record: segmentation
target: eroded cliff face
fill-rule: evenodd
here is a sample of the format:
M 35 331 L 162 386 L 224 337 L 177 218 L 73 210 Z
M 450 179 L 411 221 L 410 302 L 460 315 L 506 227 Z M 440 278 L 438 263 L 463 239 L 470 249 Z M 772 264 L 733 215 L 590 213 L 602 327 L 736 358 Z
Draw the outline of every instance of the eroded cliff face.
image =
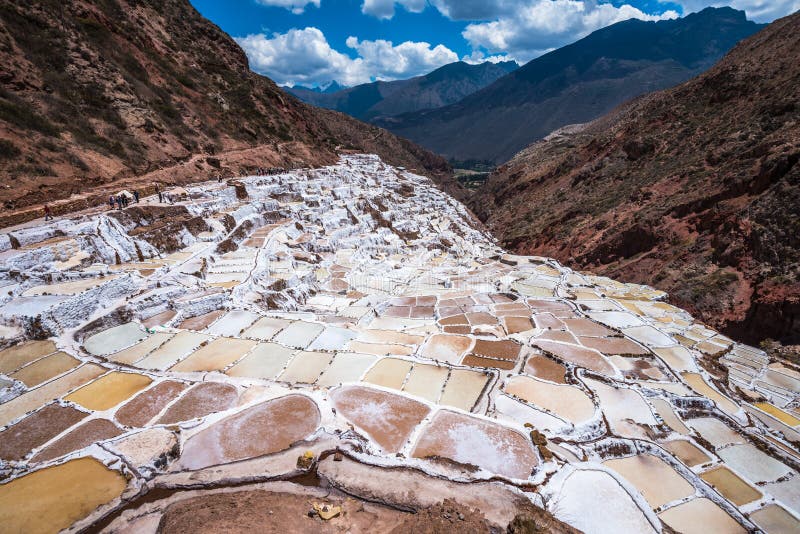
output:
M 506 246 L 518 252 L 550 255 L 570 265 L 630 281 L 651 284 L 669 292 L 672 301 L 733 336 L 753 342 L 769 337 L 795 342 L 800 334 L 800 219 L 798 215 L 800 201 L 800 67 L 794 59 L 800 50 L 800 14 L 780 19 L 742 43 L 710 71 L 678 87 L 642 97 L 589 124 L 560 131 L 531 146 L 500 168 L 470 202 L 472 209 L 490 226 Z
M 384 131 L 340 114 L 311 108 L 279 89 L 271 80 L 250 72 L 245 54 L 231 38 L 202 16 L 185 0 L 150 1 L 142 0 L 53 1 L 27 2 L 10 0 L 0 4 L 0 173 L 3 177 L 0 199 L 6 212 L 104 189 L 150 185 L 154 181 L 165 183 L 188 183 L 205 177 L 241 175 L 260 167 L 296 167 L 335 163 L 337 149 L 355 149 L 382 154 L 387 161 L 445 178 L 449 170 L 446 161 Z M 94 204 L 104 196 L 100 194 L 63 210 Z

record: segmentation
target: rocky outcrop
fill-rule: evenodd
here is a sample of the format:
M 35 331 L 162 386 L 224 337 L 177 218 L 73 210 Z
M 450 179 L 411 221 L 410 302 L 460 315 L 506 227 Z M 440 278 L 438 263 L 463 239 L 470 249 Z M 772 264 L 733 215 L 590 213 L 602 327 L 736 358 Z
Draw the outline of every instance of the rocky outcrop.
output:
M 317 110 L 282 91 L 271 80 L 250 72 L 245 54 L 231 38 L 197 12 L 187 0 L 81 0 L 69 3 L 11 0 L 0 4 L 0 174 L 8 179 L 0 187 L 0 201 L 4 208 L 1 227 L 42 216 L 41 204 L 62 200 L 51 207 L 56 214 L 97 206 L 123 186 L 148 192 L 156 181 L 166 184 L 184 184 L 204 178 L 228 177 L 251 173 L 257 168 L 311 166 L 336 162 L 338 149 L 349 148 L 382 154 L 386 161 L 446 178 L 450 169 L 445 161 L 380 129 L 364 125 L 341 114 Z M 21 216 L 15 212 L 33 206 Z
M 506 245 L 517 251 L 553 256 L 569 264 L 625 280 L 654 285 L 669 292 L 673 301 L 726 333 L 752 342 L 768 337 L 794 341 L 800 334 L 798 311 L 800 304 L 800 165 L 800 69 L 794 60 L 800 47 L 800 13 L 779 20 L 735 48 L 710 71 L 681 86 L 636 99 L 593 123 L 556 134 L 525 149 L 503 166 L 471 200 L 471 206 Z

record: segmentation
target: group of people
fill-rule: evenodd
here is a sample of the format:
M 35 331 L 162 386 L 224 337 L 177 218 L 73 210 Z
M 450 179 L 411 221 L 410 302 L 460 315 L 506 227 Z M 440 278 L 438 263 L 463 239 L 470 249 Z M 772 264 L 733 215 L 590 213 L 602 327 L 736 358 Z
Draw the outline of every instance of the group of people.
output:
M 111 195 L 109 198 L 109 205 L 112 210 L 116 207 L 117 209 L 121 210 L 128 207 L 130 200 L 127 194 L 121 193 L 115 196 Z M 134 199 L 134 203 L 139 203 L 139 195 L 138 191 L 134 190 L 132 194 Z
M 277 167 L 265 168 L 260 167 L 256 169 L 256 175 L 261 176 L 280 174 L 287 172 L 286 169 Z

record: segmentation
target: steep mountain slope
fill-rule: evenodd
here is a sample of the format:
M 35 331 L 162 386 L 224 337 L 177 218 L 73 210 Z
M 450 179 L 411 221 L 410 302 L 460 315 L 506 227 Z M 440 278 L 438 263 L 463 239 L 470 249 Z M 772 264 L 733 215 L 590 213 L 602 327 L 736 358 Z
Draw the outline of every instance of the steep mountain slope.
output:
M 116 188 L 138 178 L 139 183 L 196 181 L 205 176 L 230 175 L 258 167 L 308 165 L 335 162 L 337 147 L 377 152 L 391 162 L 446 177 L 447 162 L 382 130 L 362 124 L 341 114 L 312 108 L 281 91 L 271 80 L 251 73 L 245 54 L 229 36 L 199 14 L 186 0 L 78 0 L 73 2 L 8 0 L 0 3 L 0 174 L 5 178 L 0 198 L 7 212 L 105 188 Z M 70 207 L 97 202 L 98 196 Z
M 410 79 L 387 82 L 380 81 L 356 86 L 331 93 L 300 88 L 287 90 L 305 101 L 314 105 L 337 110 L 363 120 L 369 120 L 384 116 L 392 116 L 402 113 L 441 107 L 454 103 L 488 85 L 503 76 L 517 69 L 519 65 L 510 61 L 496 64 L 488 62 L 476 65 L 472 65 L 462 62 L 457 62 L 443 66 L 426 75 L 415 77 Z
M 800 123 L 800 12 L 778 21 L 740 44 L 710 71 L 679 87 L 641 97 L 575 133 L 563 132 L 527 148 L 498 170 L 471 202 L 473 209 L 490 225 L 506 245 L 518 251 L 550 255 L 577 266 L 629 281 L 644 282 L 669 291 L 673 300 L 710 323 L 751 341 L 769 337 L 798 340 L 800 332 Z
M 514 72 L 455 104 L 437 110 L 418 112 L 382 120 L 375 123 L 447 157 L 462 160 L 470 159 L 503 162 L 530 143 L 567 124 L 583 123 L 596 118 L 635 96 L 676 85 L 709 68 L 739 41 L 757 31 L 761 26 L 746 20 L 744 12 L 726 8 L 709 8 L 681 19 L 655 22 L 629 20 L 601 29 L 578 41 L 533 60 Z

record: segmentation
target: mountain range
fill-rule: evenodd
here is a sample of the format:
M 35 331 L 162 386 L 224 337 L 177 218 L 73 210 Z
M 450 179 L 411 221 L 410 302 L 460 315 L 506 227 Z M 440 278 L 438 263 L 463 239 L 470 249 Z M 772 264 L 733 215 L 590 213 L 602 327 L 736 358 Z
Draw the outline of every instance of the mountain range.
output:
M 448 106 L 375 119 L 375 123 L 450 159 L 461 160 L 479 160 L 502 163 L 530 143 L 565 125 L 590 121 L 628 100 L 642 94 L 676 85 L 708 69 L 740 40 L 756 32 L 763 26 L 747 20 L 744 12 L 728 8 L 708 8 L 682 18 L 655 22 L 630 19 L 598 30 L 584 38 L 535 59 L 484 88 Z
M 768 337 L 796 343 L 800 340 L 800 109 L 800 12 L 774 22 L 744 41 L 707 72 L 682 85 L 635 99 L 589 124 L 562 129 L 525 149 L 496 171 L 470 201 L 470 206 L 506 246 L 520 252 L 552 256 L 570 265 L 631 282 L 646 283 L 670 292 L 671 301 L 737 338 L 756 342 Z
M 441 67 L 425 75 L 404 80 L 390 81 L 378 81 L 332 92 L 301 88 L 288 88 L 287 91 L 307 102 L 314 105 L 343 112 L 362 120 L 373 120 L 380 117 L 393 116 L 398 114 L 442 107 L 456 102 L 493 82 L 499 78 L 517 69 L 519 65 L 512 61 L 496 63 L 486 62 L 474 65 L 463 62 L 455 62 Z
M 20 210 L 67 198 L 75 200 L 53 208 L 57 211 L 93 206 L 119 187 L 151 187 L 152 182 L 183 183 L 208 177 L 241 175 L 260 167 L 287 167 L 326 164 L 337 161 L 337 151 L 347 149 L 378 153 L 387 161 L 447 179 L 449 168 L 446 161 L 405 140 L 342 114 L 309 106 L 282 91 L 274 82 L 250 71 L 246 55 L 228 35 L 198 13 L 186 0 L 79 0 L 68 2 L 0 1 L 0 175 L 5 177 L 0 199 L 5 209 L 0 221 L 9 224 L 42 215 L 36 211 L 15 214 Z

